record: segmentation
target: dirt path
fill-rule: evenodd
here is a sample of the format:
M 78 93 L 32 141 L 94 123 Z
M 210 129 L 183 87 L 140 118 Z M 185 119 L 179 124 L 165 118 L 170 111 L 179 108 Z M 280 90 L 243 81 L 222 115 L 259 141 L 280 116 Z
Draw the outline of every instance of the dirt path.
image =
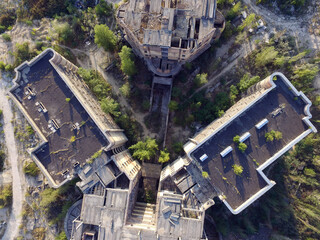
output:
M 12 176 L 13 176 L 12 181 L 13 199 L 11 216 L 10 217 L 5 234 L 2 239 L 5 240 L 12 240 L 17 236 L 21 222 L 21 213 L 24 196 L 22 187 L 22 183 L 19 170 L 18 153 L 17 147 L 15 141 L 14 134 L 14 130 L 13 126 L 11 122 L 13 116 L 9 102 L 6 96 L 6 87 L 4 81 L 0 78 L 0 107 L 3 111 L 4 123 L 4 129 L 6 144 L 8 151 L 8 159 L 11 166 Z

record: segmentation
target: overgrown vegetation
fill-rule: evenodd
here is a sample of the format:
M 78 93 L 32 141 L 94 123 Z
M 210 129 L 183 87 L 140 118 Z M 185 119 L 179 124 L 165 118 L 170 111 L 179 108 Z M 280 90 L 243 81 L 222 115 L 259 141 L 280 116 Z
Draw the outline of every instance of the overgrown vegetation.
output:
M 104 80 L 102 76 L 98 72 L 94 70 L 90 70 L 79 68 L 78 73 L 83 79 L 97 98 L 99 101 L 102 109 L 105 113 L 113 115 L 116 122 L 122 129 L 124 129 L 129 140 L 129 144 L 136 142 L 140 137 L 139 127 L 137 123 L 134 119 L 121 109 L 118 103 L 114 98 L 111 91 L 111 85 Z
M 69 182 L 68 182 L 61 187 L 57 189 L 50 188 L 46 188 L 40 195 L 41 200 L 39 206 L 42 212 L 47 215 L 49 220 L 51 224 L 58 224 L 61 228 L 63 225 L 63 221 L 67 212 L 70 207 L 80 196 L 80 192 L 74 184 L 80 179 L 75 179 Z
M 10 206 L 12 202 L 12 188 L 11 184 L 7 184 L 9 185 L 5 185 L 0 188 L 0 209 L 6 207 Z
M 25 174 L 36 177 L 40 172 L 40 170 L 37 165 L 33 162 L 25 162 L 23 166 L 23 170 Z
M 241 176 L 241 175 L 243 171 L 243 167 L 240 165 L 236 164 L 235 163 L 232 167 L 235 174 L 239 176 Z

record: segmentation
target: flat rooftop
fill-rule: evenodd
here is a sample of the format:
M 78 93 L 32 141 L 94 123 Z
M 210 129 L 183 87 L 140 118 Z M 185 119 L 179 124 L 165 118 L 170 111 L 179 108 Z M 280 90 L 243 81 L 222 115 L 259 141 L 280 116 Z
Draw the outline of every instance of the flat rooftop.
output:
M 268 184 L 256 169 L 295 139 L 303 133 L 309 128 L 302 119 L 305 117 L 304 110 L 306 104 L 300 97 L 296 97 L 292 91 L 285 83 L 283 79 L 278 76 L 278 79 L 274 81 L 276 87 L 265 96 L 239 116 L 232 121 L 225 127 L 212 136 L 198 147 L 193 150 L 190 154 L 191 158 L 199 163 L 205 172 L 209 173 L 211 184 L 217 189 L 221 191 L 226 198 L 227 203 L 234 209 L 238 207 L 251 197 L 262 189 Z M 232 138 L 237 135 L 240 136 L 248 132 L 252 135 L 244 142 L 248 147 L 243 154 L 237 147 Z M 282 139 L 271 142 L 266 142 L 265 133 L 272 130 L 282 132 Z M 243 172 L 241 176 L 237 176 L 231 167 L 235 164 L 243 166 Z M 268 123 L 259 130 L 254 126 L 264 119 L 268 119 Z M 231 146 L 233 150 L 224 157 L 219 154 L 227 147 Z M 199 159 L 205 154 L 209 157 L 203 161 Z
M 31 66 L 29 71 L 21 70 L 22 78 L 17 80 L 18 87 L 13 90 L 12 93 L 16 99 L 20 102 L 27 113 L 47 140 L 47 143 L 34 153 L 57 184 L 61 183 L 72 169 L 77 162 L 81 165 L 95 153 L 104 147 L 108 145 L 108 141 L 66 84 L 54 68 L 49 61 L 53 56 L 53 52 L 49 51 L 41 59 Z M 27 82 L 22 80 L 27 78 Z M 44 107 L 45 111 L 40 108 Z

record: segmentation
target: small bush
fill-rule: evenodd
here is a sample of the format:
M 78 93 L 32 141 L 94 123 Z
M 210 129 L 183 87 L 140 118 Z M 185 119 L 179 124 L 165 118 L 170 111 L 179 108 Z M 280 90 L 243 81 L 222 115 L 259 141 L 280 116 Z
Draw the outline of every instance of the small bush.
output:
M 233 143 L 234 141 L 237 145 L 240 141 L 240 137 L 241 136 L 237 135 L 233 138 Z
M 202 177 L 206 179 L 210 177 L 209 176 L 208 172 L 204 171 L 202 173 Z
M 243 171 L 243 167 L 239 165 L 236 164 L 235 163 L 232 167 L 234 171 L 235 174 L 239 176 L 241 176 L 241 175 Z
M 61 232 L 60 233 L 55 239 L 56 240 L 67 240 L 67 237 L 65 232 L 63 231 Z
M 27 125 L 26 128 L 26 130 L 29 136 L 33 135 L 34 133 L 34 132 L 33 128 L 29 125 Z
M 1 209 L 10 205 L 11 205 L 12 199 L 12 186 L 10 185 L 6 185 L 0 189 L 0 209 Z
M 197 74 L 194 80 L 195 86 L 198 88 L 204 85 L 208 82 L 207 77 L 207 73 L 200 73 L 202 74 Z
M 9 34 L 4 33 L 4 34 L 1 35 L 4 40 L 8 42 L 12 41 L 11 40 L 11 38 Z
M 280 131 L 276 131 L 272 130 L 271 131 L 266 133 L 265 136 L 267 142 L 271 142 L 275 140 L 278 140 L 282 139 L 282 133 Z
M 243 154 L 247 148 L 247 145 L 246 144 L 241 142 L 240 144 L 239 142 L 238 148 Z
M 159 163 L 165 163 L 169 161 L 170 159 L 169 153 L 165 150 L 166 151 L 160 151 L 160 155 L 159 160 L 158 158 Z

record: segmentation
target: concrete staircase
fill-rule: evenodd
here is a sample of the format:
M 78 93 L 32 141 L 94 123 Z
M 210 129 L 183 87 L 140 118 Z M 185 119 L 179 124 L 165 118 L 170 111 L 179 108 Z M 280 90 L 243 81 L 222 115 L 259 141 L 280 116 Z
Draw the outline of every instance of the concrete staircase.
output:
M 156 205 L 147 203 L 138 202 L 137 201 L 130 217 L 127 222 L 127 226 L 133 227 L 135 228 L 151 230 L 155 230 L 155 215 Z

